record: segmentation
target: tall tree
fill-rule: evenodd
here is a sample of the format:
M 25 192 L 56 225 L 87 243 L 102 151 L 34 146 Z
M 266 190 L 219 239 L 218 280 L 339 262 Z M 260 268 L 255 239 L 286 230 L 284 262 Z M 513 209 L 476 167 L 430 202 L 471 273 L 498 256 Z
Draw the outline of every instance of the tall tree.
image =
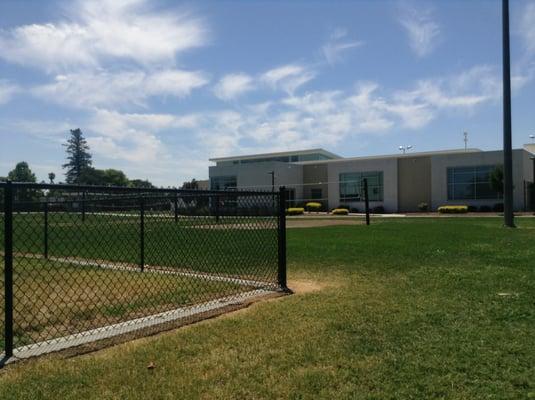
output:
M 84 138 L 81 130 L 78 128 L 70 131 L 70 137 L 64 145 L 66 147 L 67 161 L 62 167 L 67 170 L 66 174 L 66 183 L 79 183 L 80 178 L 84 171 L 92 166 L 92 157 L 89 151 L 89 147 L 85 138 Z

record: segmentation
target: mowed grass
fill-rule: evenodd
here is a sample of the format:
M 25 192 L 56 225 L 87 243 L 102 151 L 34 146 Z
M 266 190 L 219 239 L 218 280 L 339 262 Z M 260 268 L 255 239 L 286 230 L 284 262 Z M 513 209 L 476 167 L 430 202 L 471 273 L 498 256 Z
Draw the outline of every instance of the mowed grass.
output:
M 198 303 L 249 290 L 253 288 L 228 282 L 212 281 L 179 275 L 106 269 L 94 266 L 83 266 L 61 262 L 21 258 L 17 257 L 14 263 L 14 308 L 13 312 L 14 324 L 14 346 L 18 347 L 93 329 Z M 0 327 L 3 334 L 4 312 L 3 300 L 0 305 Z M 4 346 L 2 333 L 1 351 Z
M 276 277 L 277 253 L 277 222 L 275 217 L 267 218 L 241 217 L 221 217 L 218 223 L 212 216 L 183 216 L 176 223 L 171 213 L 146 212 L 144 226 L 144 260 L 146 265 L 175 267 L 173 268 L 251 277 L 259 280 L 274 281 Z M 141 256 L 140 216 L 132 213 L 87 213 L 85 220 L 77 213 L 50 212 L 48 219 L 48 255 L 104 260 L 136 264 L 140 262 Z M 13 224 L 14 229 L 13 238 L 14 251 L 21 254 L 43 254 L 45 246 L 45 222 L 43 213 L 22 213 L 14 215 Z M 3 251 L 3 217 L 0 217 L 0 250 Z M 248 251 L 254 247 L 256 251 Z
M 259 398 L 425 399 L 432 398 L 465 399 L 522 399 L 535 397 L 535 219 L 517 219 L 518 229 L 504 229 L 499 218 L 422 219 L 373 220 L 371 227 L 362 225 L 288 230 L 289 281 L 320 289 L 258 304 L 243 311 L 155 337 L 138 340 L 89 355 L 68 359 L 52 356 L 5 368 L 0 374 L 0 399 L 157 399 L 196 398 L 210 399 Z

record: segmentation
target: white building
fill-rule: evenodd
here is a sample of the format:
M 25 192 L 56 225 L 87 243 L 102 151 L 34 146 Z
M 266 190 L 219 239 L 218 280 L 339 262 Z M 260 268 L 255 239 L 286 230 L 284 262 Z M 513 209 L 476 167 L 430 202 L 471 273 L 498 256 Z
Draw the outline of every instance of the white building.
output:
M 442 205 L 457 204 L 493 208 L 502 203 L 501 195 L 491 188 L 490 173 L 503 162 L 502 151 L 482 151 L 478 149 L 451 150 L 364 157 L 345 158 L 321 149 L 307 150 L 209 159 L 216 165 L 209 167 L 210 187 L 214 189 L 236 188 L 250 190 L 271 190 L 273 174 L 275 188 L 286 186 L 289 190 L 289 200 L 296 204 L 314 200 L 321 201 L 329 208 L 346 205 L 352 208 L 363 210 L 362 179 L 368 179 L 371 207 L 382 207 L 388 212 L 398 212 L 417 211 L 420 203 L 427 203 L 431 211 Z M 514 207 L 516 211 L 531 209 L 531 198 L 529 184 L 534 181 L 535 160 L 532 146 L 526 145 L 524 149 L 513 150 Z

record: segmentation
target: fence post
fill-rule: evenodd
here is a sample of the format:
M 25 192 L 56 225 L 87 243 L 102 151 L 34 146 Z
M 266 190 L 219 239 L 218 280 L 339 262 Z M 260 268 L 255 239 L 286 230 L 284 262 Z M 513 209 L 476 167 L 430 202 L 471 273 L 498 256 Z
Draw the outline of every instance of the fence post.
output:
M 174 220 L 176 224 L 178 221 L 178 192 L 175 192 L 174 203 Z
M 216 194 L 215 197 L 215 210 L 216 222 L 219 222 L 220 206 L 220 199 L 218 194 Z
M 85 222 L 86 206 L 86 193 L 85 189 L 82 193 L 82 222 Z
M 142 273 L 144 271 L 145 257 L 145 251 L 144 230 L 144 220 L 145 208 L 144 199 L 142 196 L 140 199 L 140 268 Z
M 365 177 L 363 180 L 364 191 L 365 201 L 366 225 L 370 225 L 370 218 L 369 201 L 368 182 L 368 181 Z
M 13 189 L 11 181 L 7 181 L 4 190 L 4 264 L 4 291 L 5 299 L 4 331 L 5 355 L 7 359 L 13 355 L 13 202 Z
M 279 190 L 279 199 L 278 222 L 278 283 L 281 289 L 285 291 L 287 290 L 287 278 L 286 241 L 286 190 L 283 185 Z
M 48 201 L 45 201 L 44 204 L 44 258 L 48 260 L 48 216 L 49 212 L 48 205 Z

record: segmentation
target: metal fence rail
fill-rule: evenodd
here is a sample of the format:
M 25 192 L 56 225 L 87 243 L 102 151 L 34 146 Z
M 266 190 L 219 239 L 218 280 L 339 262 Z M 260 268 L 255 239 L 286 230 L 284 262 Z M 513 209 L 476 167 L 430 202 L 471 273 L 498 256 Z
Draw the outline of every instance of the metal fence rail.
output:
M 163 329 L 169 324 L 274 291 L 286 291 L 286 256 L 284 187 L 279 192 L 209 191 L 166 189 L 144 189 L 19 183 L 3 182 L 0 186 L 0 251 L 3 260 L 0 286 L 3 298 L 0 323 L 3 333 L 0 349 L 6 357 L 27 357 L 133 332 Z

